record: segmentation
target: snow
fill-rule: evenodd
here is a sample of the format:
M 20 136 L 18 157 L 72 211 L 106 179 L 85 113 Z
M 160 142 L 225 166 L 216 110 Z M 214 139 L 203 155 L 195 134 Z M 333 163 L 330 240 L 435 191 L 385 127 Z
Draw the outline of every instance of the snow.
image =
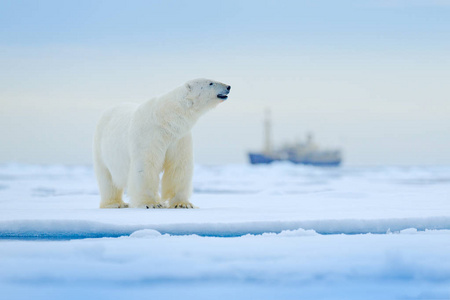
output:
M 450 167 L 441 166 L 419 167 L 367 167 L 317 168 L 284 164 L 265 166 L 230 165 L 220 166 L 196 166 L 192 202 L 200 208 L 191 210 L 157 209 L 148 210 L 130 209 L 98 209 L 98 194 L 92 168 L 88 166 L 45 166 L 9 164 L 0 166 L 0 288 L 7 299 L 51 299 L 68 298 L 123 299 L 132 297 L 165 298 L 226 299 L 394 299 L 402 298 L 450 299 Z

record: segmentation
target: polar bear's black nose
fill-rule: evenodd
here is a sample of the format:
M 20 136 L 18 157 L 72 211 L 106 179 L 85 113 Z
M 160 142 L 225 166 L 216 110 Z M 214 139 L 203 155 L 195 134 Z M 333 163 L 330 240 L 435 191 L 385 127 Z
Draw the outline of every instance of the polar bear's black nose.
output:
M 230 85 L 229 87 L 228 85 L 227 90 L 230 91 L 231 87 Z

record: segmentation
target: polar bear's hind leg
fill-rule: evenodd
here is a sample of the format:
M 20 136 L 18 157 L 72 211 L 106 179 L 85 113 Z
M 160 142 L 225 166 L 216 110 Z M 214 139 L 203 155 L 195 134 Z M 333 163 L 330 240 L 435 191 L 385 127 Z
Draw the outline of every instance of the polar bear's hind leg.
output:
M 101 197 L 100 208 L 124 208 L 128 207 L 128 204 L 124 203 L 122 199 L 123 190 L 116 187 L 114 184 L 110 173 L 106 167 L 96 161 L 95 164 L 95 172 L 97 176 L 98 183 Z

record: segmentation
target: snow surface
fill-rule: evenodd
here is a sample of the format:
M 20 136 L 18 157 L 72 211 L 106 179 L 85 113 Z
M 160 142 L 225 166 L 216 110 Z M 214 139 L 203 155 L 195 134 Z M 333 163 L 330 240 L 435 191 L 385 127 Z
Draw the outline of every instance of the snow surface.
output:
M 86 298 L 127 299 L 137 297 L 175 299 L 181 298 L 210 299 L 429 299 L 450 299 L 450 167 L 411 167 L 319 168 L 281 164 L 266 166 L 227 165 L 223 166 L 196 166 L 192 203 L 201 208 L 192 210 L 158 209 L 147 210 L 131 209 L 98 209 L 99 198 L 92 169 L 86 166 L 37 166 L 8 164 L 0 166 L 0 287 L 5 299 L 75 299 Z

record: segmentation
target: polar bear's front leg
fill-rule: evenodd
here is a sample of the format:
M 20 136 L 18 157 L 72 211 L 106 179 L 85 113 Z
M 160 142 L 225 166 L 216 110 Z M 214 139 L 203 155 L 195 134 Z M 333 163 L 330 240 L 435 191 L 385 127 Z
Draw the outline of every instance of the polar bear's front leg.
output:
M 128 194 L 130 198 L 130 206 L 137 208 L 162 208 L 163 206 L 158 192 L 160 179 L 159 175 L 161 171 L 163 162 L 158 160 L 156 157 L 152 160 L 146 162 L 142 160 L 135 160 L 131 162 L 128 186 Z
M 189 133 L 169 147 L 166 153 L 166 158 L 164 164 L 164 172 L 162 180 L 162 197 L 164 201 L 169 200 L 169 208 L 195 208 L 193 204 L 189 202 L 192 190 L 193 167 L 194 169 L 193 161 L 192 138 L 190 133 Z

